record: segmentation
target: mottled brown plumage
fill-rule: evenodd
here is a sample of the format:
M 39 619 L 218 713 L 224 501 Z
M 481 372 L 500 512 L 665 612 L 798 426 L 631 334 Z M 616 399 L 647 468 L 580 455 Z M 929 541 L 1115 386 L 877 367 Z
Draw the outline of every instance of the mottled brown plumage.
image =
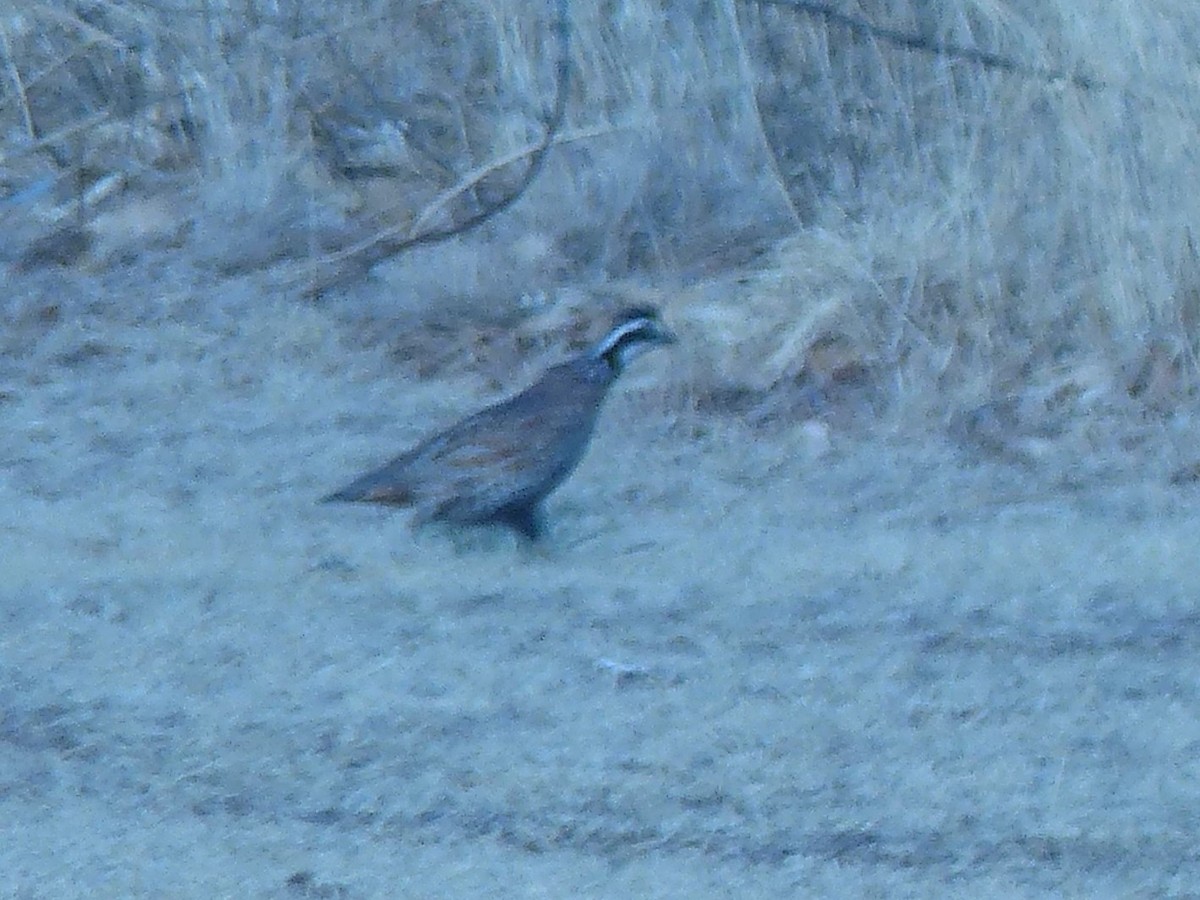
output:
M 587 448 L 601 405 L 610 387 L 627 362 L 646 348 L 675 341 L 653 309 L 639 308 L 623 312 L 607 335 L 584 354 L 547 370 L 533 385 L 511 398 L 487 408 L 422 441 L 417 446 L 324 499 L 328 501 L 372 502 L 417 508 L 417 523 L 437 520 L 460 525 L 495 523 L 507 525 L 532 540 L 540 535 L 540 503 L 574 470 Z

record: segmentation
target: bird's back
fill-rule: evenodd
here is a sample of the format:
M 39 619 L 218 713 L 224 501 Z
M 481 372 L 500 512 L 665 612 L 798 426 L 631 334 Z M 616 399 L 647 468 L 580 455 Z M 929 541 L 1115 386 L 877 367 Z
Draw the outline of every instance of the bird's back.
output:
M 514 509 L 532 509 L 573 471 L 586 449 L 602 402 L 614 375 L 607 363 L 586 356 L 549 368 L 537 382 L 516 396 L 484 409 L 433 436 L 376 470 L 368 473 L 327 499 L 368 501 L 416 506 L 419 520 L 440 519 L 465 524 L 485 521 Z

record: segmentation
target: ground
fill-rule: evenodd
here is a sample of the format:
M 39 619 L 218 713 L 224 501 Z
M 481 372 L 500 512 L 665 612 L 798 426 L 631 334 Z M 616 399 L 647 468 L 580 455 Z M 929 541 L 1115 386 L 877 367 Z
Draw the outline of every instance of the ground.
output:
M 467 370 L 418 382 L 379 346 L 359 348 L 329 310 L 240 282 L 202 289 L 147 279 L 139 285 L 49 273 L 16 280 L 0 374 L 0 622 L 0 895 L 8 897 L 995 897 L 1200 895 L 1200 749 L 1196 494 L 1153 465 L 1090 466 L 1077 481 L 1002 460 L 975 458 L 944 438 L 705 420 L 667 408 L 653 388 L 673 371 L 666 354 L 639 360 L 611 401 L 585 464 L 549 502 L 549 541 L 531 550 L 506 534 L 411 530 L 404 512 L 315 503 L 323 493 L 496 394 Z

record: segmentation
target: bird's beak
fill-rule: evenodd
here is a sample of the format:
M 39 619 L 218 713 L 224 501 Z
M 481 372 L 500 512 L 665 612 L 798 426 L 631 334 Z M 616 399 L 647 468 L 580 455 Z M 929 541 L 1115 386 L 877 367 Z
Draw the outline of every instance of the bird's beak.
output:
M 657 341 L 667 345 L 678 343 L 678 339 L 676 335 L 662 325 L 656 325 L 654 334 Z

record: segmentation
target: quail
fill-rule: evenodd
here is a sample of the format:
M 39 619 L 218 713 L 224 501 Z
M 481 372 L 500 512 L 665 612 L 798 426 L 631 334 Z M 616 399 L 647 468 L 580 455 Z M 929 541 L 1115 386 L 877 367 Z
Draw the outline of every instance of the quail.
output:
M 416 508 L 415 524 L 438 521 L 456 525 L 501 524 L 534 542 L 543 532 L 540 506 L 545 498 L 573 472 L 588 446 L 600 408 L 613 382 L 631 359 L 650 348 L 675 342 L 676 338 L 662 323 L 657 309 L 637 306 L 621 313 L 605 336 L 580 355 L 548 369 L 536 382 L 515 396 L 484 409 L 425 439 L 412 449 L 326 497 L 324 501 L 369 502 Z

